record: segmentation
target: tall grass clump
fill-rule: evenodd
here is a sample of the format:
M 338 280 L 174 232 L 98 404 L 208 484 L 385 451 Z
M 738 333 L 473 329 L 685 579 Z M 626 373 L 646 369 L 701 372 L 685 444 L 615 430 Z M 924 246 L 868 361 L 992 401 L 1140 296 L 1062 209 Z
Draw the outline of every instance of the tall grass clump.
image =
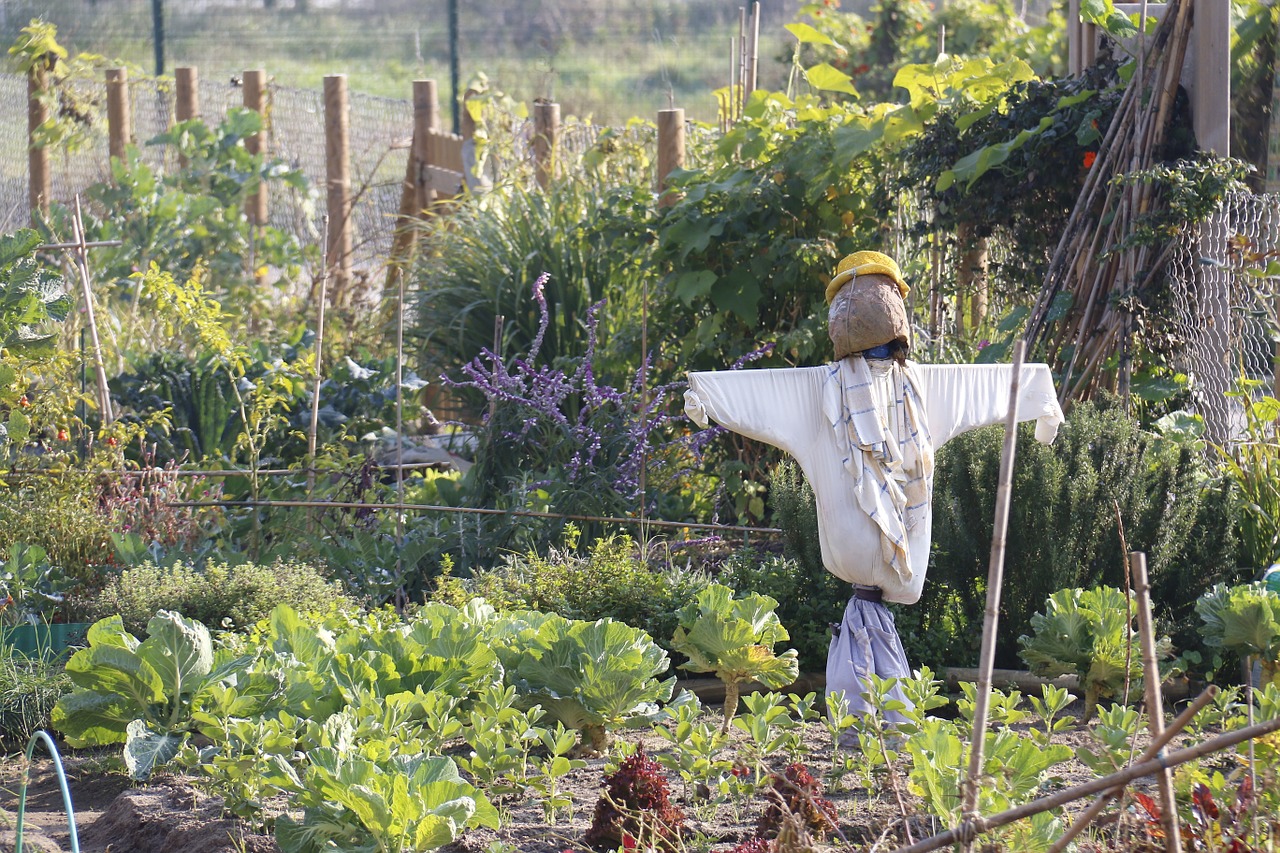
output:
M 613 332 L 637 319 L 632 310 L 648 271 L 634 251 L 612 239 L 601 226 L 603 209 L 611 205 L 607 192 L 582 181 L 564 180 L 545 191 L 527 186 L 502 186 L 459 207 L 433 237 L 435 252 L 421 261 L 414 273 L 418 299 L 410 336 L 417 346 L 423 376 L 453 375 L 483 350 L 494 350 L 496 317 L 504 318 L 497 354 L 505 359 L 507 354 L 528 352 L 541 334 L 541 355 L 547 362 L 585 356 L 588 344 L 587 317 L 592 305 L 607 300 L 598 319 L 602 341 L 614 341 Z M 543 274 L 547 321 L 542 330 L 541 308 L 530 296 L 535 281 Z M 616 379 L 623 370 L 613 353 L 601 353 L 601 367 Z M 632 353 L 631 370 L 639 359 Z

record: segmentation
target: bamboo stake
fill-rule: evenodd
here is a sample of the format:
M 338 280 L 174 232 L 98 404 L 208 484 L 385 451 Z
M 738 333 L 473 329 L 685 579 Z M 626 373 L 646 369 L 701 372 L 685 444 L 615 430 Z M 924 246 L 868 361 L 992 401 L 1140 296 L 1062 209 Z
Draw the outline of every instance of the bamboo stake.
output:
M 1182 732 L 1198 712 L 1208 705 L 1217 693 L 1216 685 L 1210 685 L 1196 697 L 1146 749 L 1138 761 L 1145 762 L 1155 758 L 1160 752 L 1174 737 Z M 1062 853 L 1074 838 L 1096 819 L 1103 809 L 1116 800 L 1123 792 L 1125 786 L 1117 786 L 1105 792 L 1083 812 L 1079 815 L 1063 836 L 1057 840 L 1048 853 Z
M 966 820 L 977 819 L 978 786 L 983 767 L 985 733 L 987 725 L 1005 552 L 1006 548 L 1009 508 L 1017 434 L 1017 404 L 1021 373 L 1026 347 L 1025 341 L 1017 341 L 1015 345 L 1006 422 L 1006 428 L 996 500 L 995 518 L 987 585 L 987 596 L 971 744 L 968 776 L 964 786 L 963 814 Z
M 75 257 L 80 279 L 86 322 L 89 331 L 98 395 L 99 406 L 104 425 L 113 423 L 114 416 L 95 314 L 91 282 L 88 264 L 88 255 L 83 223 L 80 198 L 78 194 L 75 199 L 75 214 L 72 221 L 73 233 L 76 242 Z
M 1205 756 L 1253 739 L 1280 731 L 1280 716 L 1271 720 L 1223 734 L 1197 745 L 1135 764 L 1121 771 L 1058 792 L 989 817 L 966 821 L 959 826 L 922 840 L 914 844 L 898 848 L 894 853 L 925 853 L 971 838 L 988 831 L 1110 789 Z
M 747 38 L 746 72 L 744 83 L 744 101 L 757 87 L 758 54 L 760 22 L 760 0 L 755 0 L 752 7 Z
M 1136 551 L 1129 554 L 1130 569 L 1138 605 L 1138 619 L 1145 677 L 1145 688 L 1149 727 L 1153 741 L 1160 739 L 1164 731 L 1161 680 L 1157 656 L 1145 553 Z M 1164 768 L 1155 775 L 1162 803 L 1166 835 L 1166 850 L 1170 853 L 1182 853 L 1178 818 L 1171 774 L 1168 768 Z
M 403 386 L 405 290 L 405 276 L 399 275 L 397 280 L 396 325 L 396 433 L 397 437 L 396 454 L 396 493 L 395 528 L 396 546 L 397 610 L 402 611 L 407 602 L 403 584 L 404 572 L 403 556 L 404 544 L 404 482 L 403 451 L 405 439 L 403 423 Z
M 319 286 L 315 351 L 315 378 L 308 436 L 308 451 L 307 496 L 309 500 L 314 498 L 316 479 L 315 463 L 322 379 L 322 366 L 328 277 L 329 268 L 327 264 L 322 264 Z M 328 246 L 329 216 L 325 215 L 322 221 L 322 246 Z

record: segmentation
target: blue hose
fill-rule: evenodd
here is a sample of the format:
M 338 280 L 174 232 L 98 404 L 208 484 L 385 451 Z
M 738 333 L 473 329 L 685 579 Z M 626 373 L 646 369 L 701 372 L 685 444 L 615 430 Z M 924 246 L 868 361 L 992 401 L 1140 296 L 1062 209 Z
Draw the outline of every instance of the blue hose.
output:
M 69 790 L 59 751 L 51 737 L 44 730 L 35 732 L 31 737 L 25 751 L 27 765 L 23 774 L 16 818 L 17 826 L 15 838 L 15 853 L 22 853 L 23 849 L 24 817 L 32 754 L 37 741 L 43 741 L 52 757 L 67 814 L 71 849 L 71 853 L 80 853 L 74 814 Z

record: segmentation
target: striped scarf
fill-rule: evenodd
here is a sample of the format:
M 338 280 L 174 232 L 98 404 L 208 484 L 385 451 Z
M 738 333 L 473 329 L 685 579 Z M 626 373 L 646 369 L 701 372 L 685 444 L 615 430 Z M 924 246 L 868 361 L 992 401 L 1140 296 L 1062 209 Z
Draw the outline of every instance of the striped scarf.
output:
M 881 529 L 882 559 L 906 582 L 912 578 L 908 537 L 922 519 L 928 519 L 932 494 L 933 448 L 919 393 L 909 368 L 894 362 L 888 366 L 891 397 L 885 402 L 895 407 L 895 418 L 877 404 L 872 371 L 864 357 L 853 355 L 828 365 L 828 379 L 823 392 L 823 410 L 834 431 L 837 447 L 842 454 L 842 463 L 851 476 L 858 504 Z

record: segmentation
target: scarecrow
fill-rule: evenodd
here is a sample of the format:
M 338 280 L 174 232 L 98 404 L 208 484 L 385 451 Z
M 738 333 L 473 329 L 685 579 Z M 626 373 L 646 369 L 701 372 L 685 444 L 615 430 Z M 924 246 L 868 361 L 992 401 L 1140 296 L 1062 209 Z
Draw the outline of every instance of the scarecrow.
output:
M 739 434 L 776 446 L 795 458 L 815 493 L 824 568 L 853 586 L 841 625 L 833 625 L 827 665 L 827 693 L 843 692 L 852 713 L 867 714 L 871 708 L 863 697 L 868 673 L 885 678 L 911 675 L 891 614 L 883 602 L 913 603 L 920 599 L 931 543 L 931 501 L 935 450 L 961 432 L 1001 421 L 1008 415 L 1011 365 L 920 365 L 907 360 L 911 333 L 903 300 L 909 290 L 895 261 L 880 252 L 860 251 L 842 259 L 825 291 L 836 360 L 820 367 L 690 373 L 685 413 L 702 428 L 711 420 Z M 1023 365 L 1017 404 L 1019 420 L 1037 420 L 1036 439 L 1051 443 L 1063 418 L 1047 365 Z M 893 697 L 912 707 L 900 688 L 894 688 Z M 886 721 L 901 722 L 902 714 L 888 711 Z

